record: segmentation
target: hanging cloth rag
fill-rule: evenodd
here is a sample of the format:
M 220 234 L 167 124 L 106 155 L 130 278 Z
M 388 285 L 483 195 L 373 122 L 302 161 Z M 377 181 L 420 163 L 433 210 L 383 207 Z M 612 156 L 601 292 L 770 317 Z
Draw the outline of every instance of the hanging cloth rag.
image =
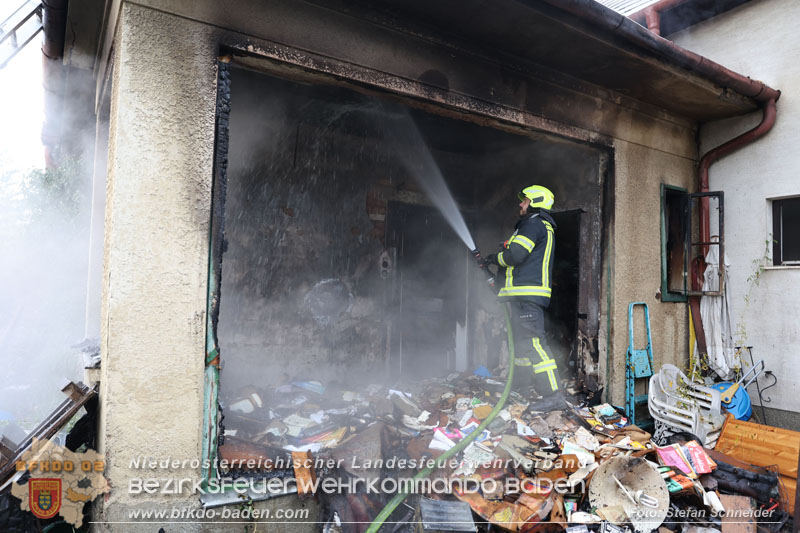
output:
M 709 364 L 722 380 L 730 380 L 734 378 L 734 368 L 738 366 L 736 352 L 734 345 L 730 311 L 730 297 L 729 284 L 725 282 L 723 296 L 702 296 L 700 304 L 700 311 L 705 333 Z M 719 246 L 711 245 L 705 259 L 707 266 L 704 273 L 703 291 L 718 292 L 720 283 Z M 730 265 L 726 253 L 724 262 L 725 274 L 725 280 L 729 280 L 729 269 Z

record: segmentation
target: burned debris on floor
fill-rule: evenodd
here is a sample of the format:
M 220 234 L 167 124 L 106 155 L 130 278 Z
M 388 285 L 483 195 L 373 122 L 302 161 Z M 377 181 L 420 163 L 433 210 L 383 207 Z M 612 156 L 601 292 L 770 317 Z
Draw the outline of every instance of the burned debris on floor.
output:
M 661 447 L 652 442 L 652 434 L 632 424 L 618 409 L 608 404 L 592 404 L 574 383 L 557 401 L 545 401 L 531 392 L 528 398 L 512 391 L 501 406 L 506 380 L 482 368 L 472 374 L 462 373 L 391 388 L 366 383 L 357 390 L 331 383 L 301 380 L 270 389 L 245 388 L 227 403 L 220 456 L 229 464 L 259 458 L 261 467 L 240 469 L 250 476 L 299 477 L 297 457 L 308 457 L 311 469 L 298 493 L 319 498 L 323 511 L 319 518 L 325 531 L 431 531 L 552 531 L 616 533 L 662 531 L 734 530 L 724 511 L 744 505 L 754 511 L 739 518 L 762 531 L 778 531 L 786 527 L 790 512 L 783 480 L 775 473 L 704 447 L 697 437 L 685 432 L 672 434 Z M 386 504 L 399 493 L 410 494 L 392 509 Z M 335 490 L 324 490 L 325 480 L 333 478 Z M 307 484 L 314 475 L 319 484 Z M 291 455 L 296 461 L 280 463 Z

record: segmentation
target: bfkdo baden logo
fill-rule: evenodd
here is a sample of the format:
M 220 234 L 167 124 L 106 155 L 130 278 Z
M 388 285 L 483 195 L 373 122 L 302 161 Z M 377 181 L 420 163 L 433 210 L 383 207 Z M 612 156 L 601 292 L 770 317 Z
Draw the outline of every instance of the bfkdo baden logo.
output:
M 104 476 L 105 462 L 100 454 L 92 450 L 81 453 L 75 453 L 50 441 L 34 440 L 33 444 L 16 463 L 16 469 L 18 473 L 28 472 L 29 476 L 19 475 L 11 488 L 11 494 L 21 500 L 20 508 L 43 520 L 51 519 L 58 515 L 76 528 L 80 528 L 84 519 L 83 512 L 84 504 L 111 490 Z
M 31 513 L 38 518 L 43 519 L 47 519 L 51 518 L 57 514 L 61 507 L 62 495 L 62 480 L 56 478 L 32 479 L 28 481 L 29 491 L 29 504 Z

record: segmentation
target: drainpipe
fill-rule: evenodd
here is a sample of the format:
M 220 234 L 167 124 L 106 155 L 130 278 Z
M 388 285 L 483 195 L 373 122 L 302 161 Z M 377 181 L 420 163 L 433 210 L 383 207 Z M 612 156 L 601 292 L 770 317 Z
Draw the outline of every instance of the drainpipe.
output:
M 768 100 L 763 108 L 763 117 L 761 121 L 756 127 L 709 151 L 702 157 L 698 165 L 697 178 L 698 192 L 707 192 L 709 188 L 709 168 L 714 162 L 744 146 L 751 143 L 767 134 L 774 125 L 776 118 L 776 102 L 780 94 L 778 90 L 778 97 Z M 700 204 L 700 242 L 710 242 L 709 202 L 707 198 L 702 198 Z M 702 247 L 704 258 L 708 251 L 708 245 Z
M 697 186 L 698 192 L 709 192 L 709 168 L 714 162 L 744 146 L 751 143 L 767 134 L 774 125 L 776 117 L 776 97 L 767 101 L 763 108 L 763 119 L 756 127 L 709 151 L 699 160 L 697 174 Z M 689 300 L 697 345 L 699 353 L 707 353 L 707 348 L 704 329 L 700 312 L 700 296 L 691 296 Z M 708 197 L 701 197 L 699 208 L 699 222 L 700 242 L 710 242 L 710 222 L 709 201 Z M 693 259 L 691 265 L 692 282 L 693 290 L 700 290 L 702 286 L 702 275 L 705 270 L 705 263 L 704 259 L 708 252 L 708 245 L 701 245 L 702 255 Z M 721 263 L 725 259 L 720 257 Z
M 47 169 L 58 166 L 58 148 L 62 138 L 63 121 L 61 117 L 63 110 L 66 76 L 65 69 L 62 63 L 64 48 L 67 17 L 67 0 L 44 0 L 42 4 L 43 28 L 42 59 L 44 98 L 44 105 L 45 111 L 41 137 L 45 150 L 45 161 Z
M 660 18 L 661 12 L 675 7 L 687 2 L 687 0 L 662 0 L 628 16 L 629 18 L 641 24 L 645 22 L 647 28 L 656 35 L 660 35 Z

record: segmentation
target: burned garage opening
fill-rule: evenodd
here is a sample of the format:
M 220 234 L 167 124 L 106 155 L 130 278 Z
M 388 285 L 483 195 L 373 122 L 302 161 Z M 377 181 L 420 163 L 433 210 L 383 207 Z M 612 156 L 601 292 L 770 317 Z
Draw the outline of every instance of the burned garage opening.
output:
M 546 314 L 549 344 L 566 379 L 586 364 L 581 358 L 596 358 L 598 318 L 603 181 L 600 150 L 504 125 L 487 117 L 461 115 L 423 100 L 405 101 L 396 96 L 304 74 L 301 82 L 233 64 L 230 72 L 229 148 L 224 210 L 225 250 L 222 257 L 218 338 L 223 369 L 220 380 L 226 430 L 256 442 L 285 445 L 297 431 L 268 430 L 269 420 L 254 421 L 254 412 L 285 392 L 303 389 L 311 394 L 334 390 L 339 398 L 377 384 L 389 387 L 485 366 L 497 376 L 508 359 L 503 310 L 469 252 L 476 245 L 485 254 L 496 252 L 513 231 L 519 212 L 517 192 L 534 183 L 549 187 L 555 194 L 554 218 L 557 224 L 551 304 Z

